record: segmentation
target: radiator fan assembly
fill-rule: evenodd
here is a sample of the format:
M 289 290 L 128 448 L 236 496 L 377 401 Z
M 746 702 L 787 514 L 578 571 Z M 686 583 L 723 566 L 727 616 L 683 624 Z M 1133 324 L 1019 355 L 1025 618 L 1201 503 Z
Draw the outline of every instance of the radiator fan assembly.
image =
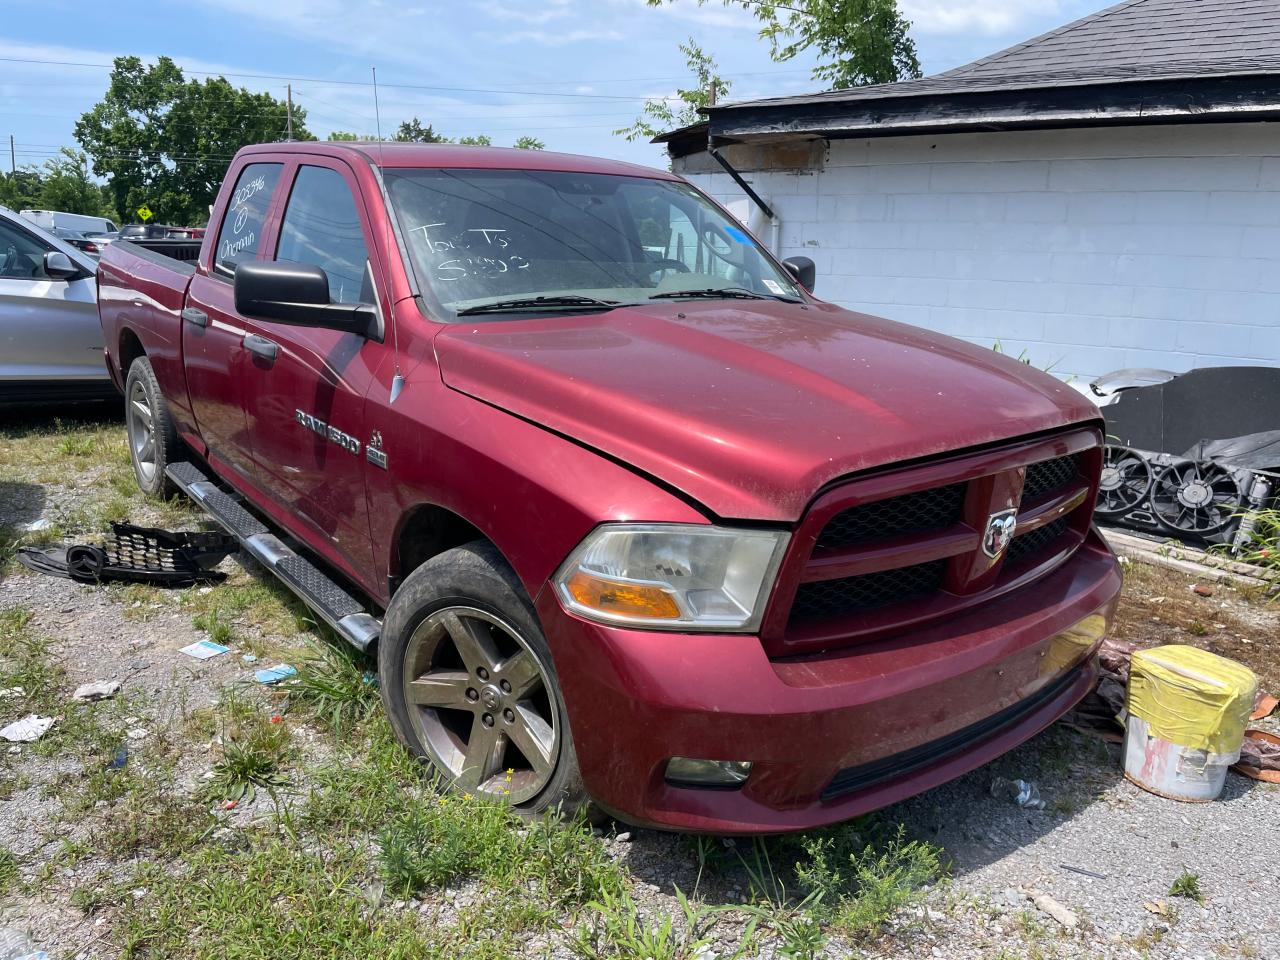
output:
M 1273 484 L 1265 474 L 1206 460 L 1193 460 L 1173 455 L 1111 445 L 1106 447 L 1096 514 L 1104 520 L 1141 531 L 1208 543 L 1235 544 L 1244 514 L 1268 505 Z

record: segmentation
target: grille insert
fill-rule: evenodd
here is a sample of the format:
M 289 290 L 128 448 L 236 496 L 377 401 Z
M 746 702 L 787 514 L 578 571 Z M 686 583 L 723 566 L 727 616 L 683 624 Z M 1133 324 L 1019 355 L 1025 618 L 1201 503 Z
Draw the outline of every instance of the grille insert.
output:
M 791 618 L 793 622 L 803 622 L 873 609 L 935 593 L 941 586 L 945 569 L 945 561 L 934 562 L 835 580 L 805 583 L 800 586 L 792 607 Z
M 1049 549 L 1068 529 L 1071 517 L 1068 515 L 1026 534 L 1016 537 L 1008 549 L 1005 561 L 1006 566 L 1015 567 L 1023 565 Z
M 816 545 L 821 549 L 838 549 L 859 543 L 903 535 L 944 529 L 960 522 L 966 489 L 965 482 L 862 504 L 845 510 L 833 517 L 824 528 Z
M 1023 502 L 1028 502 L 1058 491 L 1067 486 L 1079 476 L 1079 455 L 1072 455 L 1032 464 L 1027 467 L 1022 497 Z

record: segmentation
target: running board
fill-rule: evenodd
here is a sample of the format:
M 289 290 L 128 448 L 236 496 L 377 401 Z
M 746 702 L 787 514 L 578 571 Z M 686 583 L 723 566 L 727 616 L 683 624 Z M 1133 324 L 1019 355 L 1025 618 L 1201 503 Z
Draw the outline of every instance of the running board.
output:
M 245 550 L 277 577 L 315 613 L 344 639 L 363 652 L 367 652 L 379 637 L 381 623 L 367 612 L 359 601 L 350 595 L 315 566 L 274 534 L 245 508 L 238 500 L 214 484 L 194 464 L 183 462 L 169 465 L 165 475 L 224 529 L 239 540 Z

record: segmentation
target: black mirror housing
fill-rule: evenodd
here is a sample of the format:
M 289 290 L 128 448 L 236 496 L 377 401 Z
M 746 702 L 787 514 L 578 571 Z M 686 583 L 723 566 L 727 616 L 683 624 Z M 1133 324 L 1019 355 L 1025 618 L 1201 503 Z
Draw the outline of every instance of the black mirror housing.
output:
M 86 275 L 85 271 L 66 254 L 56 250 L 50 250 L 45 253 L 43 259 L 43 269 L 47 278 L 54 280 L 74 280 Z
M 366 335 L 376 324 L 376 312 L 369 304 L 339 304 L 330 302 L 329 283 L 325 271 L 316 265 L 281 262 L 253 261 L 238 264 L 235 269 L 233 284 L 236 311 L 243 316 L 299 326 L 312 326 Z
M 816 265 L 811 258 L 801 256 L 784 259 L 783 264 L 791 275 L 808 291 L 813 292 L 816 279 Z

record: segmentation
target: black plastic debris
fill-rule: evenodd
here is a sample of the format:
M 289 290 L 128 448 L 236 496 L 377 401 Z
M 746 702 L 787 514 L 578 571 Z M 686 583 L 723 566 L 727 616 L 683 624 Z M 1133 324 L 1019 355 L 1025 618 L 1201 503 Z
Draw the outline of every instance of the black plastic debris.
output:
M 221 581 L 226 576 L 214 569 L 224 558 L 239 548 L 237 538 L 218 532 L 177 532 L 113 522 L 110 535 L 100 544 L 79 544 L 45 549 L 26 547 L 19 550 L 17 559 L 25 566 L 37 572 L 87 583 L 130 582 L 176 587 Z

